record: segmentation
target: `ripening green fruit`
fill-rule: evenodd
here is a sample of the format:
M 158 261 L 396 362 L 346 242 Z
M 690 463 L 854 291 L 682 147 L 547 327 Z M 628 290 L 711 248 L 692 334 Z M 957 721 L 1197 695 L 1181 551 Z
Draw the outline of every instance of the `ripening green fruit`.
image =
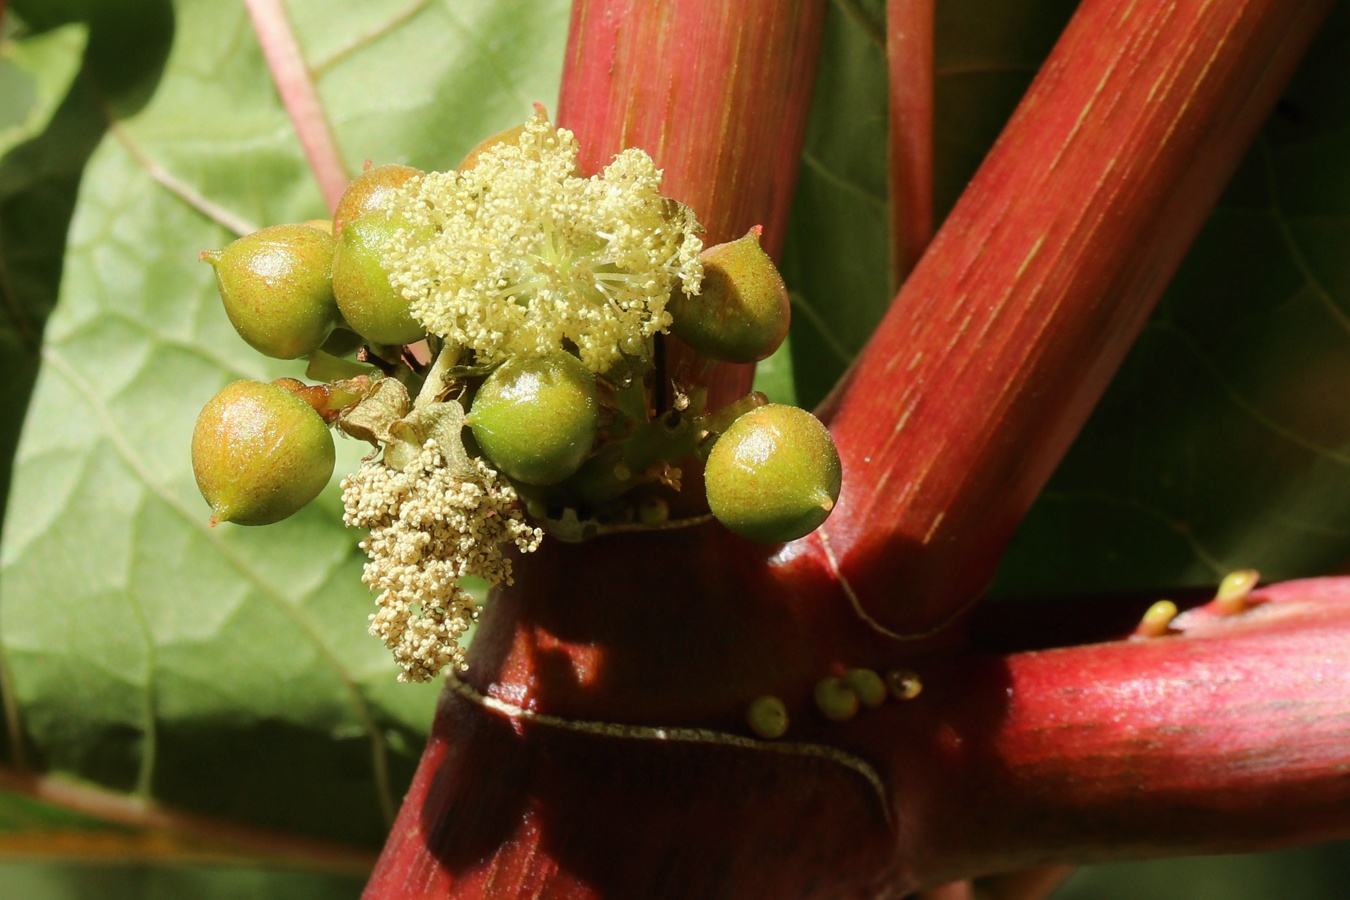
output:
M 598 404 L 595 377 L 575 356 L 558 352 L 544 357 L 511 359 L 496 368 L 483 383 L 474 398 L 467 421 L 474 436 L 486 456 L 502 472 L 514 480 L 537 485 L 555 484 L 576 472 L 589 455 L 598 427 Z
M 227 315 L 241 337 L 258 351 L 273 358 L 290 359 L 306 356 L 321 345 L 338 322 L 338 312 L 330 280 L 335 245 L 332 236 L 309 225 L 289 224 L 265 228 L 236 240 L 220 251 L 204 251 L 199 257 L 214 267 L 219 292 Z
M 760 245 L 760 230 L 758 226 L 740 239 L 708 248 L 701 255 L 704 266 L 704 276 L 700 293 L 694 296 L 675 290 L 667 307 L 672 317 L 671 331 L 704 357 L 738 363 L 750 363 L 766 358 L 781 345 L 788 332 L 790 317 L 789 298 L 785 284 L 775 265 Z
M 395 345 L 414 343 L 425 336 L 425 327 L 411 315 L 408 301 L 390 284 L 388 271 L 381 262 L 386 246 L 398 228 L 406 224 L 402 219 L 378 211 L 346 222 L 338 242 L 332 265 L 332 285 L 338 307 L 348 327 L 373 343 Z
M 290 516 L 316 497 L 329 481 L 335 465 L 335 449 L 332 434 L 312 406 L 277 385 L 243 380 L 227 385 L 209 401 L 198 416 L 192 439 L 192 463 L 199 489 L 213 510 L 211 525 L 224 521 L 245 525 L 270 524 Z
M 737 418 L 717 440 L 707 460 L 704 477 L 711 513 L 729 530 L 744 537 L 761 542 L 785 542 L 807 535 L 825 521 L 837 500 L 841 482 L 841 464 L 831 436 L 819 420 L 804 410 L 780 404 L 770 404 L 753 409 Z
M 371 211 L 388 212 L 391 195 L 413 178 L 424 173 L 415 168 L 398 164 L 389 164 L 366 169 L 351 182 L 340 199 L 334 213 L 332 231 L 335 238 L 339 238 L 347 223 Z

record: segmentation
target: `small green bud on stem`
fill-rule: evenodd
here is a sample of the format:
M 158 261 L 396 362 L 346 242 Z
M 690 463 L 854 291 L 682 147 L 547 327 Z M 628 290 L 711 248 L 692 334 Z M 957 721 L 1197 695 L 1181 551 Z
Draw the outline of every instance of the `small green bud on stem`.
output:
M 213 510 L 211 525 L 224 521 L 247 525 L 270 524 L 290 516 L 316 497 L 331 477 L 335 463 L 335 449 L 332 437 L 322 418 L 309 403 L 277 385 L 251 381 L 237 381 L 225 387 L 208 402 L 199 415 L 192 438 L 192 462 L 199 489 Z
M 671 331 L 703 356 L 713 359 L 741 363 L 750 363 L 766 358 L 777 349 L 787 335 L 790 319 L 790 305 L 786 286 L 775 265 L 760 245 L 761 228 L 757 226 L 743 238 L 706 249 L 700 255 L 705 270 L 700 293 L 692 295 L 676 289 L 667 308 L 672 317 Z
M 857 693 L 852 690 L 842 678 L 831 676 L 822 679 L 816 683 L 813 695 L 816 706 L 824 716 L 832 721 L 841 722 L 851 720 L 859 711 L 860 699 Z
M 1171 622 L 1176 618 L 1178 611 L 1176 604 L 1170 600 L 1164 599 L 1153 603 L 1144 614 L 1134 632 L 1136 637 L 1160 637 L 1168 633 Z
M 532 485 L 552 485 L 575 473 L 588 458 L 600 423 L 595 376 L 575 357 L 565 352 L 541 357 L 512 359 L 497 367 L 482 384 L 474 398 L 467 421 L 481 449 L 497 469 L 513 479 Z
M 761 542 L 787 542 L 809 534 L 826 520 L 837 500 L 841 483 L 841 465 L 834 443 L 825 427 L 810 412 L 779 404 L 769 404 L 749 411 L 733 422 L 712 447 L 705 470 L 707 497 L 712 514 L 733 533 Z
M 332 287 L 338 309 L 349 327 L 373 344 L 402 345 L 421 340 L 426 334 L 425 327 L 412 316 L 408 301 L 390 284 L 389 273 L 382 261 L 385 250 L 395 232 L 406 224 L 403 220 L 380 211 L 374 211 L 348 221 L 342 229 L 332 262 Z
M 268 227 L 240 238 L 219 251 L 204 251 L 199 257 L 214 267 L 218 288 L 226 313 L 239 335 L 260 353 L 274 358 L 291 359 L 305 356 L 321 346 L 338 323 L 338 312 L 330 280 L 335 245 L 331 235 L 307 225 L 292 224 Z
M 747 725 L 756 736 L 768 740 L 781 738 L 789 728 L 789 718 L 785 705 L 779 697 L 771 695 L 764 695 L 754 700 L 749 706 L 746 713 Z
M 347 223 L 371 212 L 387 212 L 393 195 L 410 180 L 423 174 L 420 170 L 404 165 L 391 164 L 375 167 L 369 167 L 353 180 L 341 197 L 335 210 L 331 230 L 335 238 L 340 238 Z
M 870 708 L 880 707 L 887 697 L 887 687 L 880 675 L 871 669 L 855 668 L 847 671 L 843 677 L 844 682 L 858 697 L 862 704 Z

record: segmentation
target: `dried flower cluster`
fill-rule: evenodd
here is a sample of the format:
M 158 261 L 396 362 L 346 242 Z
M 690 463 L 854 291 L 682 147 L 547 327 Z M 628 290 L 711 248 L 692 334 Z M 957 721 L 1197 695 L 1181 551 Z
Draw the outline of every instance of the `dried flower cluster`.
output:
M 415 461 L 401 472 L 380 461 L 367 461 L 357 473 L 343 480 L 344 523 L 369 529 L 370 534 L 360 545 L 369 557 L 362 580 L 381 593 L 377 599 L 378 612 L 371 616 L 370 633 L 383 641 L 403 669 L 400 681 L 428 681 L 448 665 L 464 666 L 463 652 L 457 640 L 477 613 L 473 598 L 458 585 L 466 574 L 481 577 L 491 585 L 511 581 L 511 565 L 500 546 L 509 542 L 527 553 L 538 546 L 543 532 L 526 524 L 516 507 L 516 491 L 481 459 L 471 460 L 476 471 L 466 478 L 451 469 L 434 441 L 428 441 Z
M 427 173 L 405 187 L 395 211 L 409 223 L 387 249 L 384 261 L 392 283 L 410 302 L 412 314 L 432 332 L 476 352 L 481 362 L 499 362 L 512 355 L 536 356 L 558 351 L 570 342 L 589 369 L 601 373 L 625 355 L 645 357 L 647 340 L 670 325 L 666 302 L 677 281 L 686 293 L 697 293 L 703 276 L 697 223 L 690 209 L 659 194 L 661 174 L 645 151 L 626 149 L 597 177 L 576 176 L 577 141 L 570 131 L 554 128 L 540 112 L 529 121 L 515 143 L 502 143 L 480 154 L 476 166 L 463 172 Z

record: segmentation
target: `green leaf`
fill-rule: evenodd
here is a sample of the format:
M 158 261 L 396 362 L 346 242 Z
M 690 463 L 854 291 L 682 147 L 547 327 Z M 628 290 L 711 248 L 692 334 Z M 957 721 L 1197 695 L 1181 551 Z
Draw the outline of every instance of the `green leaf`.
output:
M 324 214 L 322 202 L 240 4 L 180 0 L 170 5 L 133 4 L 143 33 L 173 38 L 165 65 L 133 62 L 124 17 L 82 3 L 38 8 L 51 25 L 85 12 L 93 17 L 83 79 L 69 100 L 92 141 L 69 180 L 80 185 L 66 250 L 51 273 L 60 277 L 59 301 L 42 335 L 41 369 L 17 453 L 0 558 L 0 635 L 6 696 L 23 734 L 22 759 L 30 766 L 223 819 L 377 847 L 421 750 L 437 691 L 396 683 L 397 667 L 365 629 L 373 598 L 360 581 L 363 557 L 341 522 L 337 480 L 313 506 L 285 523 L 265 529 L 210 527 L 187 458 L 191 424 L 204 401 L 231 379 L 301 375 L 299 364 L 261 360 L 231 330 L 198 252 L 232 240 L 231 224 L 295 221 Z M 497 6 L 315 0 L 287 4 L 350 167 L 368 158 L 447 168 L 483 136 L 526 118 L 531 101 L 555 95 L 567 14 L 563 2 L 541 3 L 529 18 Z M 339 473 L 354 469 L 368 445 L 349 440 L 340 444 Z M 5 228 L 27 227 L 39 215 L 31 206 L 5 213 Z

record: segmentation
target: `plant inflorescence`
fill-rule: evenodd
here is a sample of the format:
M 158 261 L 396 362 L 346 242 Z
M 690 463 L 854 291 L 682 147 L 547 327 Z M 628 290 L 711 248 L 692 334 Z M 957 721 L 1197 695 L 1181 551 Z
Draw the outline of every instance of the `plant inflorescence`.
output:
M 527 123 L 481 143 L 456 171 L 422 173 L 403 165 L 368 168 L 348 189 L 332 221 L 266 228 L 202 257 L 213 265 L 226 311 L 241 336 L 265 356 L 308 359 L 309 386 L 295 379 L 231 384 L 205 407 L 192 446 L 198 482 L 217 520 L 258 525 L 284 518 L 312 500 L 333 472 L 333 448 L 326 425 L 374 446 L 359 470 L 342 481 L 346 524 L 368 530 L 364 581 L 379 593 L 369 630 L 390 648 L 406 680 L 425 681 L 465 660 L 459 640 L 478 611 L 460 579 L 473 575 L 492 585 L 512 582 L 511 548 L 530 553 L 545 536 L 580 542 L 611 531 L 696 526 L 714 517 L 733 532 L 759 542 L 799 539 L 823 523 L 839 495 L 841 466 L 829 434 L 812 415 L 754 394 L 712 410 L 702 383 L 717 361 L 752 362 L 772 354 L 786 335 L 789 311 L 785 286 L 754 230 L 741 239 L 705 249 L 693 210 L 660 194 L 661 173 L 642 150 L 626 149 L 594 177 L 579 174 L 577 140 L 538 111 Z M 658 345 L 671 330 L 695 350 L 699 363 L 666 372 Z M 706 462 L 706 505 L 681 502 L 681 489 L 695 483 Z

